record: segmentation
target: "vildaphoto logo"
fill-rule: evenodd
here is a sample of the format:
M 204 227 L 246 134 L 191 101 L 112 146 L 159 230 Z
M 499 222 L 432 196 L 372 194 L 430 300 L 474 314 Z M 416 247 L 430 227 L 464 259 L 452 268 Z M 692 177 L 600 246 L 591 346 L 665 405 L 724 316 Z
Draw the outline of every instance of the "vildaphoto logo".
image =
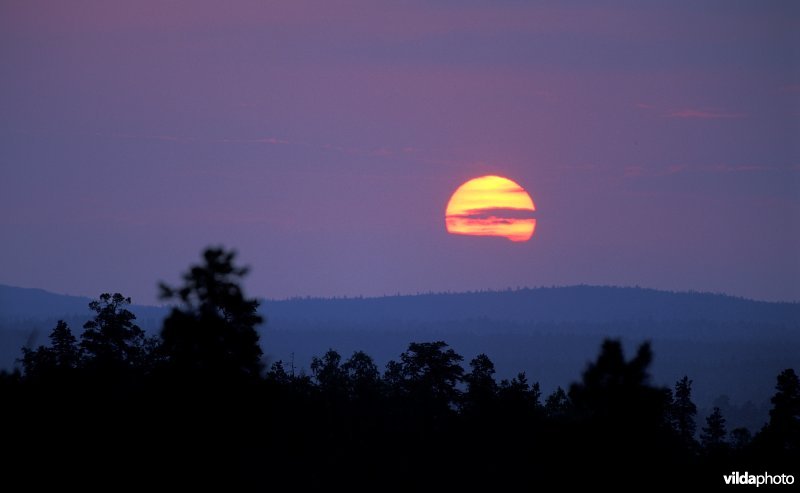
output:
M 754 485 L 757 487 L 763 485 L 790 485 L 794 484 L 794 476 L 787 474 L 779 474 L 771 475 L 765 471 L 763 474 L 750 474 L 746 471 L 742 473 L 734 471 L 729 475 L 722 475 L 726 485 Z

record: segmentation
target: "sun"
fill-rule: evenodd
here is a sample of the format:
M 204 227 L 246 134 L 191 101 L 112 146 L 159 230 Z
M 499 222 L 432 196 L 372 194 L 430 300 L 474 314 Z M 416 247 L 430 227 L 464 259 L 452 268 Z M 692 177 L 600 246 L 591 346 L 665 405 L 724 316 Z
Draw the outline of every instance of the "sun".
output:
M 536 220 L 532 216 L 536 209 L 531 197 L 525 189 L 517 183 L 501 176 L 489 175 L 469 180 L 460 186 L 452 195 L 447 205 L 445 221 L 448 233 L 460 235 L 489 236 L 504 237 L 513 242 L 522 242 L 530 240 L 535 230 Z

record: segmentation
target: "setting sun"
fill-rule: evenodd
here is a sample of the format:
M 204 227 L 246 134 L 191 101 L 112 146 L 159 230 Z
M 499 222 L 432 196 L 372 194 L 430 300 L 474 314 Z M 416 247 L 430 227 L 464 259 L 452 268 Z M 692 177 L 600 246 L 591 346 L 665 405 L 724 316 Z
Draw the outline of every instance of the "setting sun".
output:
M 504 237 L 515 242 L 523 242 L 532 238 L 537 221 L 531 217 L 535 210 L 535 206 L 529 194 L 517 183 L 504 177 L 489 175 L 470 180 L 460 186 L 449 200 L 446 211 L 446 226 L 448 233 L 453 234 L 481 236 L 495 236 Z

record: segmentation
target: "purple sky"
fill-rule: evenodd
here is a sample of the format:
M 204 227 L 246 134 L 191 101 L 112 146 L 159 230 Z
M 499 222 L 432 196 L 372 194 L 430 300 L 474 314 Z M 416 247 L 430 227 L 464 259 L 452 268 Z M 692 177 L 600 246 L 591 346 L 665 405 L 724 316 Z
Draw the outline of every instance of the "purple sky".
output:
M 265 2 L 193 1 L 148 2 L 4 0 L 0 12 L 0 283 L 94 296 L 107 290 L 118 290 L 145 304 L 155 302 L 157 280 L 175 281 L 205 245 L 225 243 L 253 268 L 248 284 L 250 294 L 272 297 L 303 295 L 370 295 L 586 283 L 716 291 L 767 300 L 800 300 L 800 2 L 627 2 L 572 4 L 515 1 Z M 537 232 L 531 242 L 514 244 L 504 239 L 450 236 L 444 229 L 444 210 L 450 194 L 465 180 L 485 174 L 505 175 L 528 189 L 536 204 Z

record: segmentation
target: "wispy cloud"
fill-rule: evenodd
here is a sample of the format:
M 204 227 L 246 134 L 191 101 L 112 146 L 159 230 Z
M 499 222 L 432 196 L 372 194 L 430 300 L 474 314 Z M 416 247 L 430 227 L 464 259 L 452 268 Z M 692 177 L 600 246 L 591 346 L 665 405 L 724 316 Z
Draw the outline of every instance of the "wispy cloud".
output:
M 265 143 L 275 145 L 285 145 L 290 144 L 290 142 L 286 140 L 273 137 L 266 137 L 268 138 L 257 139 L 256 142 L 263 143 Z
M 326 151 L 336 152 L 349 155 L 382 158 L 389 158 L 401 155 L 409 155 L 422 153 L 423 149 L 407 146 L 397 149 L 384 146 L 380 147 L 363 147 L 343 146 L 331 144 L 320 144 L 308 142 L 291 140 L 272 136 L 253 138 L 239 138 L 235 137 L 221 138 L 201 138 L 167 135 L 156 135 L 125 133 L 95 133 L 96 136 L 119 139 L 152 140 L 180 143 L 189 143 L 206 142 L 226 144 L 264 144 L 274 146 L 293 146 L 318 149 Z
M 277 145 L 289 145 L 294 143 L 287 140 L 271 136 L 270 137 L 250 138 L 223 138 L 201 139 L 190 137 L 170 135 L 158 135 L 119 133 L 114 133 L 109 135 L 113 138 L 125 139 L 148 140 L 154 140 L 170 142 L 199 142 L 201 141 L 223 143 L 247 143 Z M 97 133 L 98 136 L 108 135 L 110 134 L 105 134 Z
M 287 140 L 281 139 L 274 137 L 261 137 L 263 138 L 245 139 L 220 139 L 216 140 L 217 142 L 230 143 L 257 143 L 275 145 L 287 145 L 292 143 Z
M 671 110 L 662 116 L 669 118 L 694 119 L 731 119 L 744 118 L 747 114 L 739 112 L 733 112 L 715 109 L 703 108 L 682 108 L 684 109 Z
M 456 217 L 476 219 L 493 219 L 501 218 L 509 220 L 524 219 L 528 219 L 533 218 L 534 211 L 529 209 L 514 208 L 506 207 L 508 208 L 486 207 L 488 208 L 469 209 L 463 214 L 459 214 L 451 215 L 451 217 Z
M 368 156 L 375 157 L 391 157 L 396 155 L 399 153 L 392 149 L 386 147 L 370 148 L 346 147 L 328 144 L 319 146 L 323 149 L 350 155 Z M 408 153 L 415 152 L 414 148 L 407 147 L 402 149 L 402 153 Z
M 143 135 L 124 133 L 113 133 L 109 135 L 114 138 L 121 139 L 153 140 L 173 142 L 192 142 L 197 140 L 195 138 L 170 135 Z M 103 136 L 108 134 L 97 133 L 94 135 Z

